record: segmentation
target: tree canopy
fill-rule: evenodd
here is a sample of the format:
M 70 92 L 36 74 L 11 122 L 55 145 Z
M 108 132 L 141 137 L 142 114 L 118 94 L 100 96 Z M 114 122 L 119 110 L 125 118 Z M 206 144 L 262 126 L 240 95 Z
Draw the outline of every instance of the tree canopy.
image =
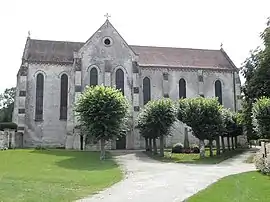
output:
M 270 97 L 270 39 L 270 17 L 267 22 L 266 27 L 260 36 L 264 45 L 255 49 L 247 59 L 244 64 L 241 70 L 242 74 L 245 78 L 245 82 L 242 88 L 242 91 L 244 95 L 244 100 L 242 106 L 242 114 L 241 121 L 243 124 L 249 140 L 255 139 L 259 138 L 252 127 L 252 107 L 254 102 L 258 99 L 264 96 Z
M 12 114 L 14 107 L 14 102 L 16 90 L 16 88 L 12 87 L 14 88 L 9 88 L 4 91 L 4 93 L 0 94 L 0 122 L 11 122 L 12 120 Z
M 166 98 L 158 100 L 152 101 L 151 101 L 146 104 L 144 108 L 141 112 L 138 117 L 138 123 L 137 127 L 138 127 L 140 132 L 143 137 L 153 139 L 160 138 L 160 149 L 161 147 L 160 154 L 162 156 L 164 156 L 164 152 L 163 148 L 164 146 L 163 137 L 169 135 L 171 127 L 176 120 L 176 111 L 174 105 L 174 104 L 171 99 L 164 99 Z
M 99 86 L 92 87 L 87 87 L 76 103 L 75 111 L 77 112 L 78 120 L 85 133 L 86 139 L 87 142 L 96 141 L 101 141 L 101 159 L 105 158 L 104 157 L 104 146 L 106 140 L 111 140 L 119 136 L 124 135 L 127 129 L 128 119 L 128 111 L 129 105 L 126 99 L 119 90 L 111 87 Z

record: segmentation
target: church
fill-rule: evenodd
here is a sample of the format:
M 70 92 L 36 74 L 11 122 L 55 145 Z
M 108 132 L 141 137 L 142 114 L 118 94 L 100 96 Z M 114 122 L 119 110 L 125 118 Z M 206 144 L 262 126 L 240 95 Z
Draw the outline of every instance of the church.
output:
M 233 111 L 240 109 L 240 80 L 237 68 L 222 47 L 216 50 L 129 45 L 113 26 L 107 18 L 103 25 L 85 42 L 52 41 L 27 38 L 20 67 L 17 76 L 16 94 L 14 106 L 13 120 L 18 126 L 18 132 L 23 133 L 23 147 L 30 147 L 44 146 L 53 147 L 58 147 L 70 149 L 80 149 L 81 132 L 77 127 L 78 123 L 74 109 L 74 105 L 86 86 L 97 85 L 113 86 L 120 90 L 126 97 L 130 104 L 131 118 L 130 130 L 125 137 L 111 141 L 106 144 L 107 149 L 139 149 L 144 147 L 144 141 L 136 128 L 137 117 L 140 111 L 148 101 L 164 97 L 174 99 L 195 97 L 218 97 L 219 102 Z M 179 122 L 174 125 L 172 135 L 166 139 L 166 146 L 179 142 L 183 143 L 185 134 L 188 133 L 191 143 L 197 141 L 184 124 Z M 94 143 L 90 145 L 83 145 L 87 149 L 98 149 L 99 145 Z

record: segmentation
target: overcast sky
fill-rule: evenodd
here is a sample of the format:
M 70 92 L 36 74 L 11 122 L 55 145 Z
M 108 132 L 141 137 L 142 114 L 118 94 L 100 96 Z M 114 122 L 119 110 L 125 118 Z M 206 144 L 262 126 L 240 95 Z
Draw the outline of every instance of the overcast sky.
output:
M 21 59 L 28 31 L 31 30 L 31 38 L 39 39 L 60 40 L 77 41 L 84 42 L 104 23 L 105 19 L 104 15 L 108 12 L 111 16 L 110 20 L 128 44 L 135 45 L 169 46 L 178 47 L 200 48 L 211 49 L 219 49 L 222 41 L 225 50 L 237 66 L 240 67 L 242 63 L 249 54 L 250 50 L 255 48 L 261 43 L 259 35 L 265 27 L 266 20 L 270 15 L 270 0 L 165 0 L 72 0 L 0 0 L 0 63 L 1 67 L 0 78 L 0 93 L 6 88 L 11 87 L 16 85 L 16 75 L 21 63 Z

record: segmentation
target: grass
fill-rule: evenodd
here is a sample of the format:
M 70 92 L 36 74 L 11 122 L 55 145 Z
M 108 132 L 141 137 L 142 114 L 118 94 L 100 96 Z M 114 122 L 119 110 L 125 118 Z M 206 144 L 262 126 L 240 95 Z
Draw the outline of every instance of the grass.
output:
M 202 164 L 217 164 L 225 160 L 233 157 L 246 151 L 246 149 L 239 149 L 228 151 L 227 151 L 219 156 L 216 156 L 216 150 L 214 150 L 214 156 L 212 157 L 210 157 L 210 153 L 209 149 L 206 149 L 206 157 L 201 159 L 199 154 L 187 154 L 183 153 L 179 154 L 175 154 L 168 151 L 170 150 L 165 151 L 165 156 L 163 157 L 149 155 L 147 152 L 147 154 L 151 157 L 157 160 L 159 160 L 165 162 L 183 163 Z
M 72 201 L 95 193 L 121 180 L 122 174 L 116 163 L 110 159 L 103 161 L 99 161 L 99 153 L 95 152 L 87 152 L 60 150 L 8 150 L 6 151 L 0 151 L 0 201 L 11 202 L 11 201 L 22 202 L 35 202 L 37 201 L 42 202 L 44 201 L 49 202 Z
M 230 176 L 226 177 L 211 185 L 206 189 L 201 191 L 187 200 L 187 202 L 256 202 L 254 201 L 263 202 L 270 202 L 270 193 L 269 195 L 270 187 L 270 177 L 261 174 L 261 173 L 255 171 L 253 172 L 248 172 Z

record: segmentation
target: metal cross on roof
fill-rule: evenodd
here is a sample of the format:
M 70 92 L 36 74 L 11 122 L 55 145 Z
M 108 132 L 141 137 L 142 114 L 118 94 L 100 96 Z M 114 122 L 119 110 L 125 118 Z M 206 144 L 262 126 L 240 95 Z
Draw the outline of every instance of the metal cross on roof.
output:
M 220 48 L 223 48 L 223 43 L 221 43 L 220 46 Z
M 103 16 L 107 18 L 107 21 L 110 16 L 111 18 L 111 15 L 110 15 L 107 13 Z

